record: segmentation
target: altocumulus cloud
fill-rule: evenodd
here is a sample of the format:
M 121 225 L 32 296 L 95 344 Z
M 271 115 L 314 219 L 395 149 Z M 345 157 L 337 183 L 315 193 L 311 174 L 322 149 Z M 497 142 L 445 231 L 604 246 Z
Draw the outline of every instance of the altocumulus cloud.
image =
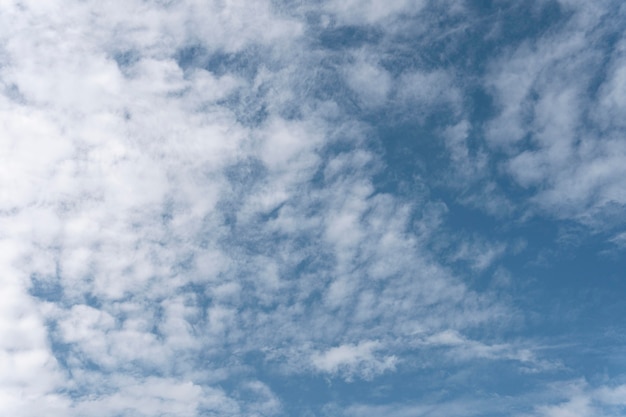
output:
M 371 416 L 470 415 L 577 416 L 619 415 L 625 408 L 620 308 L 608 308 L 595 335 L 608 345 L 585 344 L 579 332 L 566 332 L 584 307 L 545 301 L 555 289 L 539 283 L 542 274 L 569 275 L 570 271 L 536 269 L 575 230 L 577 248 L 588 238 L 599 245 L 594 252 L 624 254 L 626 80 L 623 28 L 625 10 L 618 2 L 534 1 L 520 5 L 512 2 L 430 1 L 143 1 L 0 0 L 0 414 L 18 416 Z M 615 255 L 600 272 L 611 277 L 600 292 L 581 287 L 572 297 L 590 293 L 589 309 L 613 305 L 609 294 L 624 291 Z M 538 243 L 537 221 L 555 232 Z M 581 361 L 574 353 L 580 348 L 604 359 Z M 593 367 L 615 366 L 601 376 Z

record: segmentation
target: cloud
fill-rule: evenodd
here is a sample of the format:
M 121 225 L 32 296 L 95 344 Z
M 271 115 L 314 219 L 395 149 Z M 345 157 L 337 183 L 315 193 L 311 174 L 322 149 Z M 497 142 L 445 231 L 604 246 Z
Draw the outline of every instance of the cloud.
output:
M 344 2 L 334 0 L 326 2 L 324 6 L 341 24 L 381 24 L 392 19 L 402 13 L 418 13 L 424 6 L 423 0 L 394 0 L 388 3 L 383 6 L 375 1 L 369 0 L 358 3 L 354 0 Z
M 397 361 L 396 356 L 389 356 L 380 358 L 376 358 L 375 351 L 381 348 L 380 343 L 373 341 L 365 341 L 355 345 L 343 345 L 332 348 L 322 353 L 313 353 L 312 360 L 313 365 L 317 370 L 331 374 L 342 373 L 349 379 L 356 373 L 365 378 L 370 379 L 379 374 L 388 370 L 393 370 Z
M 348 416 L 375 416 L 384 415 L 392 417 L 434 416 L 436 417 L 451 416 L 469 416 L 480 415 L 485 412 L 489 412 L 498 408 L 493 406 L 486 406 L 477 401 L 468 399 L 459 401 L 451 401 L 444 404 L 408 404 L 382 405 L 356 405 L 349 407 L 343 415 Z
M 624 402 L 621 397 L 614 399 L 623 392 L 623 386 L 619 385 L 612 386 L 604 385 L 593 388 L 583 380 L 575 380 L 552 384 L 544 393 L 530 393 L 514 400 L 498 397 L 485 397 L 481 395 L 449 401 L 422 403 L 400 403 L 384 405 L 362 404 L 351 406 L 338 415 L 346 415 L 373 416 L 382 414 L 399 417 L 408 416 L 442 416 L 499 414 L 504 413 L 522 417 L 570 417 L 599 416 L 606 417 L 619 416 L 623 411 Z
M 76 4 L 61 13 L 60 4 L 7 4 L 14 31 L 1 33 L 8 62 L 0 70 L 3 83 L 16 94 L 1 97 L 7 134 L 4 138 L 3 219 L 5 245 L 23 249 L 8 253 L 4 264 L 16 278 L 16 299 L 38 312 L 14 328 L 14 319 L 7 319 L 2 335 L 27 343 L 30 354 L 6 353 L 6 363 L 24 370 L 23 380 L 43 371 L 47 375 L 34 395 L 45 398 L 67 389 L 75 394 L 58 397 L 59 404 L 82 413 L 151 415 L 158 409 L 177 415 L 193 415 L 206 407 L 201 397 L 211 392 L 219 412 L 235 414 L 247 407 L 234 391 L 217 390 L 215 383 L 237 376 L 244 364 L 217 365 L 235 352 L 268 352 L 268 359 L 281 358 L 286 373 L 320 371 L 335 377 L 370 379 L 395 367 L 397 348 L 384 333 L 397 337 L 416 323 L 435 330 L 451 320 L 461 328 L 489 321 L 491 306 L 428 257 L 409 229 L 414 206 L 375 189 L 371 176 L 382 166 L 378 157 L 363 145 L 366 129 L 331 100 L 299 95 L 310 56 L 301 57 L 293 45 L 304 45 L 302 25 L 265 2 L 248 8 L 239 3 L 199 5 L 193 2 L 152 3 L 130 2 L 119 10 L 108 5 Z M 383 103 L 393 81 L 375 61 L 365 57 L 338 71 L 365 101 Z M 280 403 L 268 386 L 252 388 L 269 414 L 279 413 Z M 370 4 L 363 19 L 371 22 L 389 16 Z M 374 74 L 382 87 L 372 90 L 363 83 Z M 285 110 L 296 100 L 297 117 L 288 117 Z M 18 304 L 8 304 L 8 314 L 17 314 Z M 258 109 L 258 118 L 246 118 L 251 109 Z M 302 335 L 302 325 L 313 331 Z M 141 22 L 128 16 L 143 15 Z
M 0 27 L 0 268 L 3 278 L 0 313 L 0 412 L 19 416 L 285 415 L 293 398 L 281 396 L 279 380 L 304 378 L 368 384 L 396 372 L 419 369 L 410 356 L 430 353 L 435 367 L 473 361 L 515 362 L 536 371 L 554 369 L 535 352 L 533 343 L 473 337 L 520 321 L 516 309 L 492 293 L 473 290 L 465 280 L 499 265 L 511 243 L 477 233 L 466 240 L 443 233 L 450 211 L 445 201 L 487 207 L 487 213 L 517 212 L 502 183 L 503 176 L 530 193 L 528 203 L 560 218 L 610 224 L 609 208 L 623 205 L 621 166 L 622 43 L 610 55 L 594 101 L 604 111 L 594 111 L 575 75 L 591 86 L 597 54 L 586 47 L 602 14 L 591 14 L 586 21 L 582 4 L 570 4 L 576 13 L 564 33 L 549 33 L 532 43 L 521 42 L 488 60 L 486 80 L 474 74 L 471 82 L 440 58 L 461 48 L 459 39 L 472 25 L 457 20 L 472 17 L 467 5 L 449 2 L 450 12 L 428 24 L 440 10 L 420 1 L 356 2 L 327 1 L 308 7 L 297 2 L 133 1 L 123 3 L 4 1 Z M 386 122 L 428 127 L 451 168 L 450 187 L 428 173 L 408 174 L 423 188 L 419 195 L 396 193 L 380 185 L 395 169 L 378 135 Z M 477 123 L 468 107 L 468 89 L 478 84 L 494 96 L 494 119 Z M 347 405 L 346 413 L 409 415 L 431 413 L 431 403 L 406 407 Z M 464 402 L 451 402 L 429 415 L 460 415 Z M 589 394 L 613 406 L 621 390 Z M 454 248 L 447 258 L 433 247 Z M 460 272 L 453 268 L 458 260 L 470 267 Z M 553 403 L 537 412 L 558 413 Z M 327 45 L 329 33 L 339 38 L 335 45 Z M 409 48 L 413 34 L 420 54 Z M 438 156 L 425 153 L 418 158 L 435 160 Z M 462 190 L 450 199 L 449 189 Z
M 455 84 L 454 76 L 451 72 L 442 69 L 431 71 L 408 71 L 399 78 L 397 85 L 397 98 L 407 106 L 410 110 L 409 117 L 421 119 L 423 123 L 425 118 L 441 111 L 450 112 L 453 116 L 461 114 L 462 100 L 462 93 Z
M 610 239 L 611 244 L 612 243 L 620 249 L 626 247 L 626 232 L 621 232 L 623 233 L 619 233 Z
M 620 74 L 614 65 L 621 61 L 621 48 L 612 46 L 603 41 L 605 35 L 613 30 L 614 19 L 607 14 L 610 7 L 585 6 L 579 3 L 568 3 L 572 16 L 562 30 L 522 44 L 508 54 L 493 61 L 486 82 L 499 103 L 499 115 L 488 124 L 486 138 L 491 147 L 505 149 L 510 156 L 501 164 L 518 185 L 532 192 L 531 202 L 543 210 L 558 218 L 573 219 L 595 228 L 612 227 L 620 222 L 614 213 L 624 205 L 621 180 L 624 176 L 618 161 L 623 159 L 624 146 L 621 122 L 613 118 L 620 101 Z M 600 55 L 607 53 L 609 65 L 605 68 L 599 63 Z M 521 146 L 528 140 L 531 146 Z M 595 88 L 597 93 L 589 94 Z
M 347 83 L 358 96 L 361 99 L 360 104 L 365 107 L 377 107 L 385 104 L 386 99 L 390 92 L 393 82 L 389 73 L 375 62 L 368 62 L 367 57 L 360 56 L 357 53 L 356 62 L 347 68 L 345 77 Z
M 72 411 L 76 415 L 83 415 L 104 416 L 123 413 L 127 415 L 148 416 L 160 413 L 164 415 L 196 416 L 200 411 L 218 413 L 222 415 L 236 415 L 240 412 L 236 404 L 227 398 L 219 390 L 204 389 L 189 382 L 180 382 L 170 379 L 152 377 L 138 381 L 128 377 L 116 376 L 112 378 L 119 391 L 89 399 L 77 405 Z
M 503 255 L 506 250 L 507 246 L 506 244 L 494 242 L 494 243 L 477 240 L 465 240 L 460 243 L 458 248 L 451 257 L 452 260 L 457 261 L 461 260 L 467 262 L 475 269 L 479 271 L 483 271 L 494 263 L 497 259 Z
M 580 380 L 563 383 L 552 387 L 560 394 L 561 399 L 554 404 L 537 406 L 533 415 L 545 417 L 592 416 L 620 416 L 626 403 L 620 395 L 624 390 L 624 386 L 620 385 L 611 386 L 606 385 L 593 388 L 585 381 Z

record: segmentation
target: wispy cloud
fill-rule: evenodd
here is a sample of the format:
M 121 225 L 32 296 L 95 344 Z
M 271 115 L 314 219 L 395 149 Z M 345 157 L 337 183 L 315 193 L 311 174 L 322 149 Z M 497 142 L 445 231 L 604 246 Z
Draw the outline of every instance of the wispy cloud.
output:
M 375 352 L 382 347 L 380 343 L 375 341 L 366 341 L 355 345 L 343 345 L 329 349 L 325 352 L 321 353 L 315 353 L 312 358 L 313 365 L 317 370 L 333 374 L 340 373 L 345 374 L 349 380 L 355 373 L 367 379 L 369 379 L 385 371 L 394 369 L 397 359 L 394 355 L 376 359 Z
M 618 162 L 623 159 L 622 123 L 614 118 L 620 104 L 619 69 L 622 56 L 620 41 L 612 42 L 610 37 L 620 18 L 609 13 L 609 2 L 601 6 L 570 2 L 562 6 L 573 15 L 561 31 L 546 34 L 537 40 L 524 43 L 506 55 L 493 62 L 487 82 L 498 100 L 500 114 L 487 126 L 486 137 L 492 146 L 505 147 L 511 156 L 502 165 L 520 186 L 533 190 L 533 202 L 556 217 L 574 219 L 596 228 L 610 227 L 621 222 L 616 214 L 624 205 L 620 182 L 624 176 Z M 531 147 L 523 146 L 528 139 Z

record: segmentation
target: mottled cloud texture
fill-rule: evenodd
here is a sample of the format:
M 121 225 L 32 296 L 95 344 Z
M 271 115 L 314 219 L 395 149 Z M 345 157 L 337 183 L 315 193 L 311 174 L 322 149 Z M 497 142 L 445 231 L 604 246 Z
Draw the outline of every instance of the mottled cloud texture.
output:
M 609 295 L 622 293 L 626 187 L 626 39 L 623 33 L 626 9 L 619 2 L 533 1 L 524 3 L 497 1 L 485 8 L 472 1 L 351 0 L 318 2 L 213 0 L 147 1 L 0 0 L 0 415 L 21 417 L 198 416 L 618 416 L 626 409 L 621 308 Z M 570 269 L 544 266 L 582 248 L 599 255 L 603 284 L 576 287 L 566 294 Z M 593 346 L 574 328 L 585 307 L 608 314 L 587 325 L 602 342 Z M 574 352 L 591 352 L 588 360 L 575 359 Z

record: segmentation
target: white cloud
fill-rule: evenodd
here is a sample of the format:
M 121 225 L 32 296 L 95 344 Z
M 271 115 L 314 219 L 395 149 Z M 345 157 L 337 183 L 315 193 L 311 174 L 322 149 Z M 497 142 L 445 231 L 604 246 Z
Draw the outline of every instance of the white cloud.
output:
M 486 138 L 492 149 L 503 149 L 509 156 L 502 166 L 518 185 L 530 190 L 534 196 L 529 201 L 542 211 L 561 219 L 574 219 L 595 228 L 611 227 L 621 222 L 614 212 L 625 204 L 623 166 L 618 162 L 624 159 L 623 123 L 615 116 L 619 111 L 621 90 L 619 64 L 622 58 L 621 46 L 606 51 L 610 64 L 606 75 L 599 63 L 604 53 L 603 49 L 590 46 L 605 33 L 612 31 L 615 21 L 606 15 L 610 7 L 571 2 L 567 6 L 572 14 L 563 30 L 523 43 L 510 53 L 493 60 L 486 83 L 493 92 L 499 106 L 499 115 L 487 125 Z M 598 94 L 591 94 L 590 90 L 599 81 Z M 602 18 L 604 22 L 601 29 L 597 24 Z M 531 146 L 523 145 L 526 140 Z
M 461 90 L 457 86 L 452 73 L 442 69 L 428 71 L 415 71 L 403 73 L 396 85 L 396 91 L 397 99 L 405 105 L 408 110 L 408 116 L 412 118 L 423 122 L 425 117 L 442 110 L 449 112 L 457 117 L 461 115 L 463 98 Z
M 488 268 L 500 257 L 504 254 L 507 248 L 507 244 L 499 242 L 491 242 L 478 238 L 473 238 L 462 240 L 450 258 L 454 261 L 463 261 L 468 263 L 473 268 L 478 271 L 482 271 Z
M 368 59 L 365 55 L 364 50 L 360 53 L 356 53 L 355 63 L 347 67 L 345 77 L 348 84 L 361 100 L 360 103 L 364 108 L 375 108 L 379 106 L 384 105 L 387 98 L 393 85 L 393 81 L 390 74 L 376 62 L 367 62 L 373 58 Z
M 626 232 L 622 232 L 610 238 L 610 242 L 612 243 L 621 249 L 622 248 L 626 248 Z
M 346 408 L 338 415 L 355 416 L 373 416 L 386 415 L 395 417 L 422 416 L 439 416 L 498 415 L 504 413 L 520 417 L 585 417 L 589 416 L 608 417 L 615 417 L 623 415 L 624 402 L 620 396 L 623 392 L 623 385 L 611 386 L 606 385 L 593 388 L 583 381 L 575 380 L 552 384 L 544 388 L 543 392 L 536 391 L 513 398 L 494 396 L 475 395 L 453 400 L 437 402 L 421 402 L 397 403 L 384 405 L 364 404 L 356 404 Z
M 4 2 L 0 19 L 1 91 L 12 91 L 0 97 L 0 248 L 3 285 L 0 308 L 0 412 L 9 415 L 178 415 L 278 415 L 284 409 L 277 394 L 245 362 L 246 354 L 257 353 L 283 374 L 308 373 L 346 379 L 370 379 L 394 370 L 416 329 L 428 336 L 410 349 L 444 348 L 464 358 L 514 359 L 532 363 L 532 355 L 509 345 L 490 345 L 462 338 L 463 331 L 499 320 L 505 325 L 513 313 L 501 302 L 474 292 L 435 259 L 428 245 L 446 210 L 442 202 L 404 199 L 375 189 L 375 176 L 383 166 L 378 154 L 366 146 L 373 129 L 349 115 L 330 96 L 311 94 L 324 52 L 309 50 L 305 19 L 296 20 L 297 13 L 274 2 L 205 1 L 137 2 Z M 416 120 L 441 107 L 450 110 L 459 122 L 445 133 L 448 148 L 464 174 L 482 169 L 480 157 L 472 160 L 467 142 L 470 126 L 462 119 L 462 90 L 449 71 L 414 69 L 394 78 L 373 50 L 356 51 L 351 62 L 335 70 L 363 101 L 374 108 L 393 100 L 412 107 Z M 561 113 L 538 120 L 534 129 L 544 139 L 542 155 L 513 156 L 507 168 L 520 184 L 546 183 L 553 167 L 568 166 L 575 153 L 553 156 L 572 143 L 549 144 L 548 136 L 572 127 L 574 117 Z M 321 8 L 340 24 L 385 25 L 395 17 L 418 14 L 424 3 L 404 0 L 388 2 L 326 2 Z M 528 76 L 518 67 L 531 50 L 513 53 L 513 70 L 507 62 L 494 64 L 494 89 L 504 98 L 524 99 L 539 71 Z M 477 241 L 460 247 L 455 259 L 467 260 L 478 272 L 492 265 L 507 245 Z M 585 190 L 601 184 L 607 201 L 621 201 L 620 182 L 591 158 L 581 165 L 596 173 Z M 521 125 L 521 103 L 503 103 L 502 120 L 495 121 L 488 132 L 491 143 L 506 141 L 499 130 L 512 120 Z M 577 107 L 576 93 L 556 88 L 536 107 L 547 115 L 556 102 Z M 617 139 L 588 152 L 597 155 L 622 148 Z M 524 177 L 518 165 L 537 166 L 538 178 Z M 606 93 L 605 106 L 619 110 L 620 98 Z M 577 50 L 577 44 L 544 60 L 558 60 Z M 510 79 L 522 84 L 520 91 L 506 92 Z M 616 68 L 611 83 L 619 88 L 621 74 Z M 540 197 L 548 202 L 550 187 Z
M 351 344 L 341 345 L 330 349 L 322 353 L 314 353 L 311 359 L 314 366 L 317 370 L 332 374 L 340 373 L 345 375 L 348 379 L 352 378 L 354 374 L 358 374 L 363 377 L 369 379 L 383 372 L 395 369 L 397 358 L 394 356 L 389 356 L 377 357 L 376 351 L 382 348 L 380 343 L 375 341 L 363 341 L 356 345 Z
M 383 415 L 391 417 L 404 417 L 427 416 L 443 417 L 444 416 L 468 416 L 479 415 L 483 410 L 476 410 L 474 404 L 469 401 L 459 401 L 445 404 L 403 405 L 384 405 L 380 406 L 360 405 L 355 405 L 348 408 L 345 413 L 346 416 L 358 416 L 371 417 Z
M 106 416 L 122 413 L 135 416 L 171 415 L 191 417 L 198 415 L 201 410 L 219 413 L 226 416 L 237 415 L 239 410 L 237 405 L 218 390 L 210 389 L 204 389 L 190 382 L 178 381 L 171 379 L 151 377 L 144 380 L 138 380 L 121 376 L 113 376 L 113 381 L 120 391 L 90 398 L 80 403 L 72 410 L 75 415 Z
M 563 366 L 557 361 L 551 361 L 539 358 L 532 348 L 526 347 L 520 344 L 502 343 L 485 343 L 478 340 L 473 340 L 464 336 L 456 330 L 446 330 L 427 335 L 418 335 L 411 343 L 415 345 L 436 348 L 445 348 L 447 357 L 453 361 L 468 361 L 474 359 L 481 359 L 511 361 L 517 362 L 520 369 L 524 372 L 540 372 L 559 369 Z
M 259 381 L 249 381 L 241 385 L 241 392 L 248 395 L 252 395 L 256 400 L 250 404 L 249 408 L 246 411 L 247 415 L 254 416 L 270 416 L 279 414 L 282 410 L 281 402 L 267 385 Z
M 337 20 L 343 24 L 382 24 L 394 18 L 399 14 L 404 13 L 416 14 L 424 7 L 424 0 L 392 0 L 384 4 L 373 0 L 366 0 L 360 2 L 356 0 L 341 1 L 337 0 L 331 0 L 326 2 L 325 7 Z
M 617 386 L 606 386 L 596 389 L 594 395 L 600 402 L 612 405 L 626 406 L 626 385 L 619 385 Z
M 36 303 L 29 295 L 24 280 L 23 273 L 13 265 L 16 259 L 22 255 L 19 242 L 12 242 L 5 239 L 0 243 L 0 273 L 2 277 L 2 292 L 0 296 L 0 413 L 34 416 L 48 408 L 53 415 L 59 415 L 68 405 L 68 400 L 57 394 L 57 390 L 64 386 L 66 382 L 63 373 L 49 345 L 45 323 Z
M 626 402 L 623 398 L 624 389 L 624 385 L 604 385 L 597 387 L 591 387 L 585 380 L 577 380 L 553 385 L 550 390 L 556 399 L 552 404 L 540 405 L 536 407 L 533 416 L 548 417 L 580 417 L 593 416 L 610 417 L 622 415 L 623 407 L 626 406 Z

